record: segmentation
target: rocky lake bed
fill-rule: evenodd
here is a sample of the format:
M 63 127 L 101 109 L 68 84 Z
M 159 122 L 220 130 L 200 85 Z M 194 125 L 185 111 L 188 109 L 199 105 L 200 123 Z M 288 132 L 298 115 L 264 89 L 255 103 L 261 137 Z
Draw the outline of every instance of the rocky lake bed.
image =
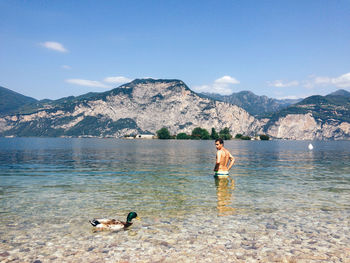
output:
M 33 225 L 26 230 L 20 225 L 8 225 L 10 232 L 2 233 L 0 257 L 0 262 L 150 262 L 299 262 L 350 262 L 350 246 L 349 213 L 344 213 L 333 211 L 318 212 L 312 211 L 297 212 L 290 211 L 283 214 L 278 213 L 239 215 L 233 215 L 226 217 L 209 218 L 203 215 L 194 215 L 183 220 L 175 218 L 167 218 L 168 222 L 162 219 L 146 218 L 136 222 L 129 230 L 116 232 L 94 232 L 87 222 L 76 220 L 57 225 L 45 223 L 37 226 Z

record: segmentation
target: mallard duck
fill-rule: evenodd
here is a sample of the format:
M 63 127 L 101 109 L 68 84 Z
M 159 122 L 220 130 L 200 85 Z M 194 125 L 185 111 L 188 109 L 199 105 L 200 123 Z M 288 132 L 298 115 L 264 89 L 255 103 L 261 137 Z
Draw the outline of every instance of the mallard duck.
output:
M 127 228 L 132 225 L 132 219 L 134 219 L 134 218 L 139 220 L 140 218 L 138 217 L 136 212 L 130 212 L 127 217 L 125 222 L 120 221 L 115 219 L 93 219 L 89 221 L 96 229 L 101 230 L 118 230 Z

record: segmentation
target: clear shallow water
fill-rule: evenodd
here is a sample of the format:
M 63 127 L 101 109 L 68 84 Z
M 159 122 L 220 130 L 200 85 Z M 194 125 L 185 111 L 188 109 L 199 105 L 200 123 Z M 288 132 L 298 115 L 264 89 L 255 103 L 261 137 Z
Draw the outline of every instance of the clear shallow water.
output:
M 236 158 L 236 164 L 232 170 L 230 180 L 215 181 L 212 175 L 215 157 L 215 149 L 213 141 L 185 141 L 89 139 L 0 138 L 0 238 L 0 260 L 24 262 L 41 261 L 71 262 L 85 260 L 93 262 L 113 262 L 121 260 L 140 261 L 195 260 L 208 261 L 244 261 L 299 260 L 297 262 L 350 260 L 349 220 L 350 210 L 350 141 L 313 142 L 314 151 L 306 149 L 309 142 L 297 141 L 228 141 L 225 145 Z M 136 221 L 131 230 L 115 233 L 93 232 L 88 220 L 95 217 L 116 217 L 124 220 L 128 212 L 133 210 L 142 217 L 142 221 Z

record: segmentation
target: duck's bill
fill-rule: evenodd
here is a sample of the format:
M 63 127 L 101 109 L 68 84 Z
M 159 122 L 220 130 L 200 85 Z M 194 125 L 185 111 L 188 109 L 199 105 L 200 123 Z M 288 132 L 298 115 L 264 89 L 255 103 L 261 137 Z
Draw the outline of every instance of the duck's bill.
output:
M 134 219 L 139 220 L 140 220 L 142 219 L 138 216 Z

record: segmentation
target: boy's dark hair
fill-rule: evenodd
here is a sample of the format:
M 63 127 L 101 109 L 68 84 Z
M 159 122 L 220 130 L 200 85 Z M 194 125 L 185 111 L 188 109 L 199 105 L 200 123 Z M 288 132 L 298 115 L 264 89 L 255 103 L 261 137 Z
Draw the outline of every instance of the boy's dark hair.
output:
M 214 141 L 217 142 L 218 142 L 223 145 L 224 143 L 223 139 L 221 138 L 219 138 Z

